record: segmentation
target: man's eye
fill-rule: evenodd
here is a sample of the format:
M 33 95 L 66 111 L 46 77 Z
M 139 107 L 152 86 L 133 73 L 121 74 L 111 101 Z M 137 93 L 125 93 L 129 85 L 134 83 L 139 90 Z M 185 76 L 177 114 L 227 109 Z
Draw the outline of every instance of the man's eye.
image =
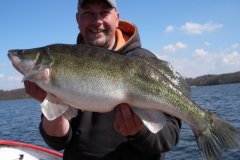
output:
M 101 17 L 105 17 L 109 15 L 111 13 L 108 11 L 104 11 L 102 12 L 101 13 Z
M 90 11 L 87 11 L 87 10 L 83 12 L 82 13 L 81 15 L 85 17 L 90 17 L 94 15 L 94 13 Z
M 84 14 L 82 15 L 89 16 L 93 14 L 90 12 L 84 12 Z

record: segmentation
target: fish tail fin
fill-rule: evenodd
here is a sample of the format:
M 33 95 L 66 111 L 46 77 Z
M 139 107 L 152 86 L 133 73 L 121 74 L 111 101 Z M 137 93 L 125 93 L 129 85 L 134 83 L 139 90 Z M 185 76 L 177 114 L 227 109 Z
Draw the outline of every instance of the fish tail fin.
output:
M 227 122 L 218 118 L 217 116 L 212 115 L 212 122 L 210 127 L 202 133 L 198 134 L 195 131 L 195 135 L 198 143 L 198 146 L 201 151 L 204 160 L 217 160 L 221 159 L 222 153 L 224 149 L 231 149 L 231 150 L 235 149 L 240 148 L 240 130 L 234 127 Z

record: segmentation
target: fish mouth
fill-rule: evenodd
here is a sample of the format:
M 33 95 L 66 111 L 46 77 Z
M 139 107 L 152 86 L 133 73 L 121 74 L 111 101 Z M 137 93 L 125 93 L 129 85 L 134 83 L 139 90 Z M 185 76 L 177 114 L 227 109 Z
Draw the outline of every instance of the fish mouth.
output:
M 30 61 L 32 60 L 24 60 L 23 56 L 21 54 L 20 55 L 18 50 L 12 50 L 8 51 L 8 56 L 11 61 L 13 66 L 22 74 L 25 75 L 32 71 L 33 68 L 36 62 L 36 60 Z
M 19 70 L 19 66 L 21 62 L 21 59 L 20 59 L 18 54 L 17 51 L 13 51 L 11 50 L 9 51 L 8 52 L 8 56 L 12 63 L 14 67 L 15 68 L 20 72 L 23 74 L 21 70 Z

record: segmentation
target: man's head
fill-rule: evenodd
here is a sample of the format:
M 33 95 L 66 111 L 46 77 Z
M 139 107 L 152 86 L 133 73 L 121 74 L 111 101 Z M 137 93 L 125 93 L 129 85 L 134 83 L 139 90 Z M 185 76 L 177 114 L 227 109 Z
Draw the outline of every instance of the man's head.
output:
M 79 0 L 78 3 L 78 11 L 77 16 L 76 16 L 80 31 L 83 38 L 85 44 L 112 49 L 115 43 L 115 32 L 119 22 L 119 14 L 116 9 L 116 4 L 114 0 Z

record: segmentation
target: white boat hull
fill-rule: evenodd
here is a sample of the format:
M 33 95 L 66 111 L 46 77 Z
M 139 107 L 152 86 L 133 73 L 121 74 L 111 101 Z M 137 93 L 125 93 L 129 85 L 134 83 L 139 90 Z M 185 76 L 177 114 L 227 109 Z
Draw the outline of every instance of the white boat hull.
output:
M 0 160 L 62 160 L 62 153 L 57 152 L 49 149 L 33 145 L 19 142 L 12 141 L 0 140 Z

